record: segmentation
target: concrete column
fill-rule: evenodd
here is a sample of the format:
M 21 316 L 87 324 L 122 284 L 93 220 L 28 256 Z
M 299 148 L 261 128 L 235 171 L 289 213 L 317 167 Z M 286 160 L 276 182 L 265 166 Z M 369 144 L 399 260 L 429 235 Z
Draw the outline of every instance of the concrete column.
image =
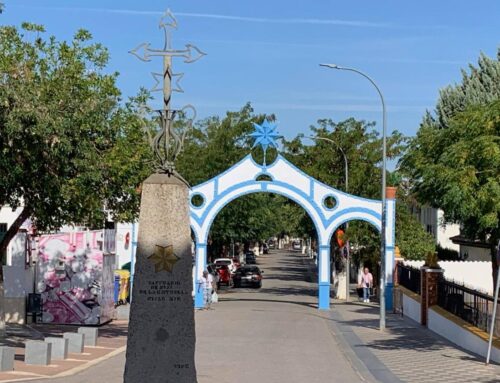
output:
M 393 272 L 395 263 L 394 262 L 395 236 L 395 227 L 396 193 L 396 187 L 386 187 L 386 239 L 385 268 L 386 276 L 385 274 L 386 281 L 385 292 L 386 310 L 393 310 Z
M 138 242 L 135 267 L 135 278 L 128 333 L 124 383 L 140 383 L 144 382 L 157 383 L 169 382 L 184 383 L 196 383 L 195 357 L 195 328 L 192 295 L 193 288 L 191 242 L 189 211 L 188 187 L 179 179 L 163 174 L 154 174 L 143 183 L 139 221 Z
M 330 245 L 319 245 L 318 276 L 318 286 L 319 284 L 318 308 L 324 310 L 328 310 L 330 307 Z

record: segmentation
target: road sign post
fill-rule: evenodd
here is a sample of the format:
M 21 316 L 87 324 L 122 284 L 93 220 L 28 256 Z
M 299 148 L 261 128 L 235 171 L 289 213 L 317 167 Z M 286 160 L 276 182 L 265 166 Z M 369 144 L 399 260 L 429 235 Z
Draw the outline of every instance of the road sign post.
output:
M 496 319 L 496 313 L 498 305 L 498 300 L 500 280 L 500 239 L 497 245 L 497 254 L 496 258 L 497 268 L 497 276 L 496 281 L 494 298 L 493 311 L 491 320 L 488 347 L 486 362 L 486 365 L 488 365 L 490 360 L 492 344 L 495 325 Z

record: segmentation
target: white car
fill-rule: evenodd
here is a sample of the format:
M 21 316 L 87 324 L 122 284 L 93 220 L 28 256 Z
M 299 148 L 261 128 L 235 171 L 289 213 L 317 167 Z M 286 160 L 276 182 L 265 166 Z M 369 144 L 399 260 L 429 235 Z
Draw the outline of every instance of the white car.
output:
M 295 250 L 301 250 L 301 245 L 299 241 L 295 241 L 292 245 L 292 249 Z
M 236 271 L 236 266 L 232 258 L 218 258 L 213 261 L 215 266 L 221 265 L 225 265 L 229 267 L 230 272 L 233 273 Z

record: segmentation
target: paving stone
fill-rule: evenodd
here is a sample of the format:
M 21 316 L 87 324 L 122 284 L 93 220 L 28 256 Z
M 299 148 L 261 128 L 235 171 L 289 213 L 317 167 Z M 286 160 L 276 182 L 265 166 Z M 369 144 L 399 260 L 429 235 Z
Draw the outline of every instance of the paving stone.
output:
M 387 327 L 386 331 L 381 332 L 378 328 L 378 307 L 374 307 L 371 312 L 364 306 L 353 304 L 336 306 L 342 319 L 340 326 L 351 326 L 352 331 L 362 342 L 365 347 L 361 355 L 366 355 L 369 351 L 396 376 L 404 382 L 413 383 L 468 383 L 472 382 L 487 383 L 500 382 L 500 367 L 496 365 L 485 366 L 483 361 L 475 355 L 459 348 L 425 328 L 405 318 L 388 314 Z M 366 362 L 372 366 L 374 358 L 367 356 Z

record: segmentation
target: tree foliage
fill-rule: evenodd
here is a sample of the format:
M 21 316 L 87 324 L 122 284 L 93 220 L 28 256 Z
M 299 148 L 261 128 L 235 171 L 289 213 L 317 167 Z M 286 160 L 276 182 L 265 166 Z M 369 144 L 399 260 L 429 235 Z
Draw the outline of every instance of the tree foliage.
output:
M 449 120 L 446 129 L 434 129 L 428 126 L 422 126 L 404 158 L 402 164 L 404 168 L 414 181 L 414 190 L 420 200 L 444 210 L 444 216 L 447 221 L 461 224 L 466 235 L 473 239 L 479 239 L 495 244 L 499 237 L 500 211 L 500 99 L 489 104 L 469 107 L 466 111 L 457 114 Z
M 312 138 L 321 137 L 330 139 L 337 144 L 319 139 L 312 139 L 307 146 L 304 139 L 300 136 L 293 140 L 285 143 L 286 155 L 289 159 L 310 175 L 325 183 L 345 191 L 345 165 L 342 153 L 345 153 L 348 163 L 348 193 L 374 199 L 380 199 L 382 144 L 379 133 L 375 129 L 374 123 L 369 123 L 351 118 L 337 123 L 329 119 L 318 120 L 318 126 L 311 126 Z M 404 256 L 413 259 L 423 259 L 427 251 L 434 248 L 434 241 L 410 213 L 405 203 L 398 200 L 396 213 L 397 231 L 396 243 Z M 365 222 L 351 222 L 345 234 L 354 246 L 357 259 L 366 261 L 378 259 L 380 255 L 380 237 L 378 231 L 371 225 Z M 396 131 L 387 138 L 388 148 L 387 152 L 389 160 L 396 158 L 404 152 L 406 145 L 406 138 Z M 396 172 L 387 174 L 392 186 L 398 186 L 401 177 Z
M 499 237 L 500 208 L 500 62 L 481 54 L 477 67 L 470 65 L 470 73 L 463 71 L 462 83 L 448 87 L 441 91 L 434 116 L 429 113 L 425 116 L 417 135 L 411 142 L 408 151 L 402 159 L 401 168 L 410 178 L 415 193 L 419 201 L 444 210 L 444 216 L 447 222 L 461 223 L 462 231 L 472 239 L 481 239 L 494 245 Z
M 107 72 L 108 52 L 101 44 L 93 42 L 89 31 L 79 30 L 70 42 L 58 41 L 53 35 L 45 39 L 43 26 L 25 23 L 21 30 L 10 26 L 0 27 L 0 180 L 0 205 L 23 206 L 22 218 L 31 217 L 39 230 L 57 229 L 64 224 L 79 224 L 102 227 L 111 206 L 115 215 L 137 209 L 137 199 L 134 195 L 141 171 L 128 178 L 125 169 L 132 153 L 125 142 L 137 139 L 136 145 L 145 141 L 132 102 L 125 107 L 120 106 L 120 93 L 116 85 L 117 74 Z M 0 247 L 5 247 L 12 234 L 16 232 L 22 221 L 11 227 Z

